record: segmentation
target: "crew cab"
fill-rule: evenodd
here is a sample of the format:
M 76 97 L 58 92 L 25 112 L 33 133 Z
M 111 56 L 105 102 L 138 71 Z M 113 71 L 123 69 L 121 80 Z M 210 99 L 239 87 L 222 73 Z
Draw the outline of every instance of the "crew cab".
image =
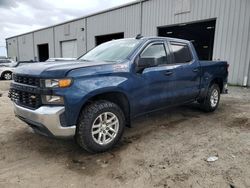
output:
M 159 37 L 137 37 L 133 38 L 114 40 L 100 45 L 86 53 L 75 61 L 68 61 L 39 63 L 35 66 L 29 65 L 20 67 L 15 70 L 14 79 L 10 86 L 9 96 L 13 102 L 15 115 L 28 124 L 36 132 L 47 136 L 68 138 L 73 136 L 79 145 L 86 150 L 92 152 L 103 152 L 113 147 L 120 139 L 126 126 L 130 126 L 133 119 L 147 113 L 168 107 L 197 102 L 207 112 L 212 112 L 219 106 L 220 94 L 227 92 L 228 63 L 224 61 L 200 61 L 191 42 L 179 39 Z

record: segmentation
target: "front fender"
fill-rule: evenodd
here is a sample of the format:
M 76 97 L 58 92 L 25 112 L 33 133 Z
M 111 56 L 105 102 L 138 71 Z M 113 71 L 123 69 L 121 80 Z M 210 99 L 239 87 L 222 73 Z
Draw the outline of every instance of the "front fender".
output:
M 73 125 L 77 124 L 78 117 L 85 103 L 91 98 L 97 95 L 109 92 L 118 92 L 122 93 L 128 97 L 129 99 L 129 96 L 126 90 L 125 91 L 127 81 L 127 77 L 117 76 L 111 76 L 107 75 L 105 76 L 101 76 L 103 77 L 98 76 L 94 78 L 92 77 L 81 79 L 83 78 L 74 79 L 74 81 L 71 87 L 70 88 L 62 89 L 58 89 L 54 91 L 55 96 L 56 95 L 60 95 L 64 96 L 65 102 L 65 114 L 67 121 L 67 125 Z
M 97 95 L 110 92 L 119 92 L 125 94 L 129 99 L 129 96 L 126 90 L 124 89 L 127 87 L 124 87 L 126 83 L 127 79 L 126 77 L 118 76 L 107 76 L 103 77 L 97 77 L 93 79 L 93 78 L 82 81 L 76 82 L 76 86 L 79 87 L 77 88 L 83 92 L 82 95 L 83 93 L 80 103 L 82 107 L 85 103 L 87 101 L 91 98 Z

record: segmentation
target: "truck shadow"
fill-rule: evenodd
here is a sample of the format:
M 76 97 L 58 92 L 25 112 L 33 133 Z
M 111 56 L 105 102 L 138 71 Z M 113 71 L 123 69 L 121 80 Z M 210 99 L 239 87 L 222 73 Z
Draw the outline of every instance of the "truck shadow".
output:
M 58 140 L 44 137 L 33 133 L 26 129 L 22 129 L 14 133 L 12 141 L 16 144 L 19 149 L 26 153 L 34 152 L 38 154 L 38 160 L 53 160 L 65 164 L 65 168 L 74 171 L 88 175 L 96 174 L 98 170 L 105 169 L 111 163 L 118 168 L 121 159 L 123 155 L 130 146 L 140 141 L 147 140 L 147 137 L 151 134 L 161 130 L 159 127 L 166 129 L 175 129 L 175 127 L 191 118 L 197 119 L 207 115 L 200 111 L 199 107 L 195 104 L 172 108 L 163 110 L 142 116 L 132 121 L 132 128 L 126 128 L 125 133 L 120 143 L 111 150 L 107 152 L 99 154 L 91 154 L 78 147 L 73 139 L 69 140 Z

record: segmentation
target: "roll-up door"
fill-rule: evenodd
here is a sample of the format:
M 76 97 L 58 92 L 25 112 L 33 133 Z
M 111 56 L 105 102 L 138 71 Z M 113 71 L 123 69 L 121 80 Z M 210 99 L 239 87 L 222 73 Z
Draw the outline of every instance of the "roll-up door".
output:
M 77 58 L 77 40 L 72 40 L 70 41 L 62 41 L 61 44 L 61 57 L 64 58 Z

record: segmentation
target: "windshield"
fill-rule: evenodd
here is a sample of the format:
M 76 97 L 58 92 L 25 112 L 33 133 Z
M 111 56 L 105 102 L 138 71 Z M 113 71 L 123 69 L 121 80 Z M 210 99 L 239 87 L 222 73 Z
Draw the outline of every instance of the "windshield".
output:
M 88 52 L 86 54 L 79 58 L 79 60 L 88 61 L 98 61 L 115 62 L 125 60 L 129 55 L 135 48 L 138 45 L 139 41 L 140 40 L 132 39 L 122 39 L 120 40 L 115 40 L 108 42 L 104 43 L 100 45 Z

